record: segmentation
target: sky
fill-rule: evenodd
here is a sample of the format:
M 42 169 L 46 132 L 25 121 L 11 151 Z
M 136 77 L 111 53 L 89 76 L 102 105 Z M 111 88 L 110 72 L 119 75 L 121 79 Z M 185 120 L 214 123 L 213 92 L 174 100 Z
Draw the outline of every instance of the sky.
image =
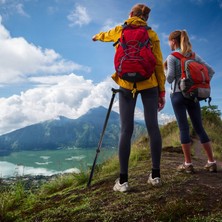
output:
M 113 62 L 114 50 L 112 43 L 92 42 L 92 36 L 101 31 L 106 31 L 123 22 L 127 19 L 132 6 L 137 3 L 144 3 L 131 0 L 8 0 L 0 0 L 0 135 L 4 134 L 23 127 L 60 116 L 64 116 L 74 119 L 84 114 L 90 109 L 101 105 L 108 107 L 112 95 L 111 88 L 118 88 L 111 78 L 114 69 Z M 171 52 L 168 43 L 168 36 L 171 31 L 185 29 L 189 34 L 194 51 L 213 67 L 215 74 L 211 82 L 212 92 L 212 105 L 216 105 L 222 112 L 222 95 L 221 91 L 222 75 L 222 46 L 221 42 L 222 30 L 222 0 L 152 0 L 143 2 L 151 8 L 151 12 L 148 23 L 157 33 L 159 37 L 164 61 Z M 171 120 L 174 116 L 170 100 L 170 85 L 166 82 L 166 106 L 159 114 L 159 123 L 165 123 Z M 143 119 L 141 101 L 139 97 L 135 115 L 136 119 Z M 112 109 L 118 112 L 118 94 Z M 200 105 L 208 105 L 204 101 Z

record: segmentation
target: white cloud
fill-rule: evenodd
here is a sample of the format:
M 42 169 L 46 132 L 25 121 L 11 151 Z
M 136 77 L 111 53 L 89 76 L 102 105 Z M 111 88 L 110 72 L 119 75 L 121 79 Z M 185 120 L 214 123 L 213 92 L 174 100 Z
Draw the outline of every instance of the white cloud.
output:
M 6 30 L 6 29 L 2 24 L 2 18 L 0 15 L 0 41 L 6 39 L 8 39 L 10 36 L 10 34 L 8 30 Z
M 205 38 L 200 37 L 200 38 L 197 36 L 191 34 L 190 37 L 191 42 L 192 41 L 205 42 L 205 43 L 209 41 Z
M 56 74 L 66 74 L 71 72 L 75 70 L 83 70 L 89 73 L 90 69 L 89 68 L 64 59 L 57 53 L 52 49 L 43 49 L 40 47 L 26 41 L 23 37 L 19 37 L 15 38 L 11 37 L 9 32 L 2 24 L 2 19 L 0 15 L 0 59 L 0 83 L 10 83 L 22 81 L 26 80 L 27 76 L 39 75 Z
M 24 10 L 24 5 L 20 3 L 16 4 L 18 5 L 15 5 L 16 10 L 18 14 L 23 15 L 21 16 L 29 17 L 29 16 Z
M 63 76 L 35 77 L 30 78 L 30 80 L 38 85 L 36 88 L 30 89 L 18 95 L 14 95 L 7 98 L 0 98 L 1 109 L 0 110 L 0 135 L 35 123 L 55 118 L 61 115 L 74 119 L 79 117 L 87 112 L 89 109 L 101 106 L 108 108 L 112 94 L 111 87 L 117 87 L 113 80 L 109 78 L 98 84 L 94 84 L 91 80 L 87 80 L 80 76 L 73 74 Z M 141 110 L 137 107 L 136 112 L 135 119 L 143 119 L 143 115 Z M 113 110 L 118 112 L 118 93 L 113 105 Z M 171 118 L 167 115 L 161 114 L 160 119 L 161 123 Z
M 106 107 L 108 106 L 111 95 L 111 89 L 114 85 L 114 83 L 110 78 L 96 85 L 91 80 L 87 80 L 80 76 L 73 74 L 64 76 L 34 77 L 30 79 L 33 82 L 40 85 L 35 88 L 30 89 L 18 95 L 14 95 L 7 98 L 0 98 L 1 109 L 0 110 L 0 134 L 8 132 L 28 125 L 54 118 L 61 115 L 71 118 L 76 118 L 82 115 L 91 108 L 102 105 Z
M 49 6 L 47 10 L 50 15 L 52 15 L 59 11 L 59 8 L 56 6 Z
M 176 119 L 174 115 L 170 115 L 162 112 L 161 113 L 160 112 L 158 116 L 159 120 L 159 124 L 162 124 L 163 125 L 176 120 Z
M 88 13 L 86 8 L 82 6 L 78 5 L 77 5 L 75 9 L 72 11 L 71 12 L 67 17 L 67 18 L 70 22 L 70 26 L 71 26 L 80 25 L 78 26 L 86 25 L 90 23 L 91 19 Z
M 169 34 L 163 33 L 161 33 L 162 41 L 164 44 L 168 45 L 168 38 Z
M 159 112 L 158 115 L 158 120 L 159 124 L 163 125 L 168 123 L 174 120 L 175 120 L 175 116 L 173 115 L 167 114 L 162 111 L 163 112 Z M 138 107 L 136 107 L 135 112 L 135 120 L 144 120 L 144 114 L 143 110 Z
M 118 25 L 122 25 L 124 23 L 117 23 L 112 20 L 113 19 L 108 19 L 106 20 L 105 21 L 103 27 L 102 26 L 101 31 L 107 31 L 113 28 Z
M 152 24 L 151 28 L 155 31 L 159 29 L 159 24 Z M 149 25 L 149 24 L 148 23 L 148 25 Z
M 1 14 L 5 16 L 14 15 L 16 13 L 20 15 L 21 16 L 30 17 L 28 13 L 24 10 L 24 5 L 25 1 L 21 0 L 0 0 L 0 5 L 2 5 L 1 10 Z

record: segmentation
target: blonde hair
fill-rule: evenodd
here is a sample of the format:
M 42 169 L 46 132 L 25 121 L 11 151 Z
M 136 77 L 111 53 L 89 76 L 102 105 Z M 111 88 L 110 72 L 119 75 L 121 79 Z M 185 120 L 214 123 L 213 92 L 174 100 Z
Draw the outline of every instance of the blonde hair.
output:
M 188 34 L 186 30 L 177 30 L 172 32 L 171 32 L 169 36 L 169 40 L 173 40 L 174 38 L 175 42 L 176 40 L 179 46 L 180 46 L 181 52 L 184 55 L 188 54 L 186 53 L 191 53 L 192 51 L 192 44 L 190 42 Z
M 147 21 L 148 20 L 149 14 L 151 10 L 150 8 L 143 4 L 137 4 L 133 6 L 131 10 L 132 16 L 136 16 L 144 20 L 145 21 Z

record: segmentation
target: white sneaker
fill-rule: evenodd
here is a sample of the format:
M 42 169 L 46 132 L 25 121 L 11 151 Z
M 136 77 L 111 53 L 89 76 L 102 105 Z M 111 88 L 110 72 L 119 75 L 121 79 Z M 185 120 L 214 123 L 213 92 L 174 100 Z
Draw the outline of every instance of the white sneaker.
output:
M 147 184 L 150 184 L 155 187 L 159 187 L 162 186 L 162 183 L 160 178 L 159 177 L 155 177 L 153 180 L 152 175 L 153 174 L 150 174 L 147 182 L 149 183 Z
M 130 189 L 128 183 L 129 182 L 126 182 L 122 184 L 119 183 L 119 179 L 118 178 L 115 182 L 115 184 L 113 188 L 114 191 L 125 192 L 126 192 Z

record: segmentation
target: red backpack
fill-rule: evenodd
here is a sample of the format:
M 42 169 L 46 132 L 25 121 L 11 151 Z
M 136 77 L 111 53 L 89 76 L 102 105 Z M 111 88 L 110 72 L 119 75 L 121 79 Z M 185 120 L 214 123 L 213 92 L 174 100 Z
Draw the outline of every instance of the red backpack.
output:
M 181 78 L 179 82 L 179 87 L 182 93 L 186 98 L 194 100 L 207 100 L 205 99 L 209 98 L 209 103 L 211 99 L 210 94 L 210 79 L 208 71 L 208 68 L 203 64 L 195 60 L 195 53 L 191 53 L 193 54 L 189 57 L 186 57 L 181 54 L 178 52 L 173 52 L 172 55 L 179 59 L 181 62 Z
M 114 45 L 118 44 L 114 59 L 114 63 L 115 69 L 117 73 L 120 78 L 134 83 L 148 79 L 153 74 L 156 64 L 156 60 L 154 56 L 150 47 L 150 41 L 147 30 L 150 29 L 148 26 L 141 26 L 129 25 L 125 24 L 123 27 L 122 33 L 120 38 Z

